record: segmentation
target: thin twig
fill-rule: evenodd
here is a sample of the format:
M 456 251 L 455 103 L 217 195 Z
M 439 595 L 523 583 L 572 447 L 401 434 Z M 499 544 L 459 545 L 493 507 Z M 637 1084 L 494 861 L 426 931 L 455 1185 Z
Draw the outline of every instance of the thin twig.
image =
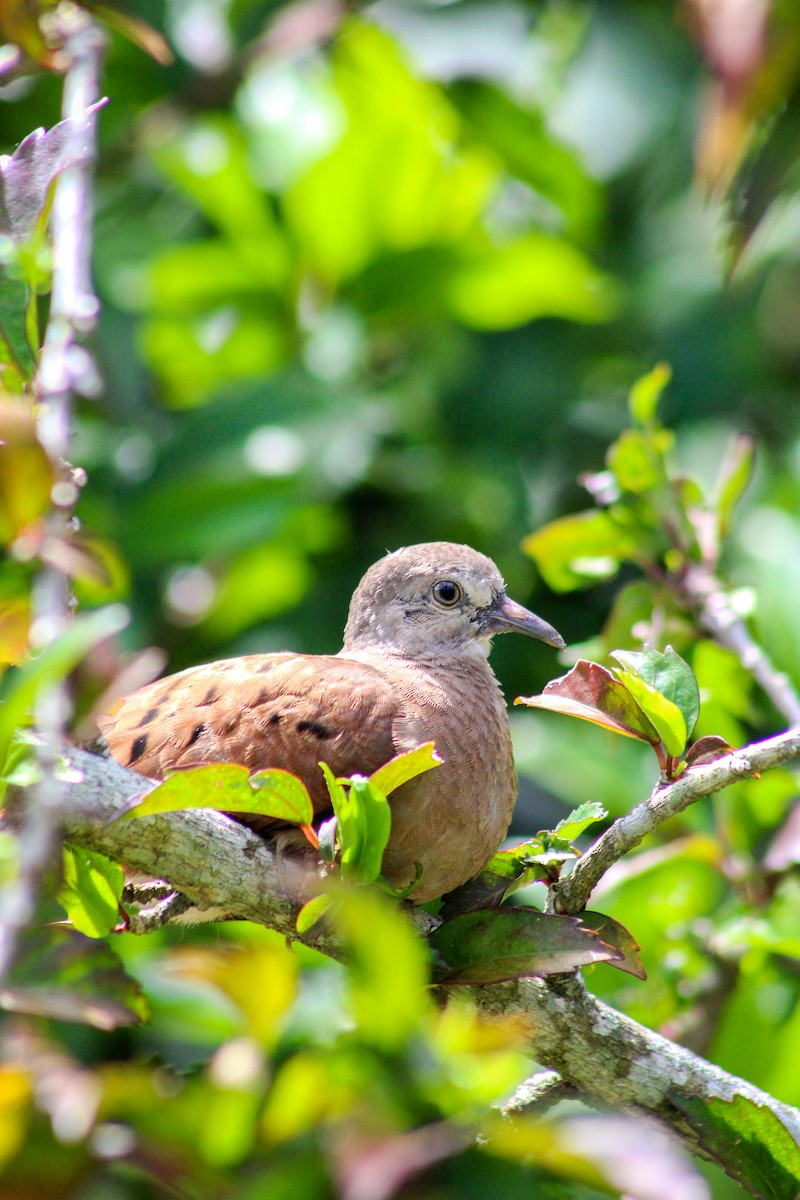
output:
M 553 907 L 559 912 L 573 914 L 584 909 L 594 888 L 608 869 L 666 820 L 682 811 L 697 800 L 715 793 L 744 778 L 750 778 L 770 768 L 787 763 L 800 757 L 800 726 L 766 740 L 735 751 L 711 763 L 689 768 L 674 782 L 664 785 L 658 784 L 648 799 L 614 822 L 576 863 L 572 872 L 551 889 Z
M 49 318 L 36 382 L 38 438 L 53 466 L 55 480 L 44 535 L 44 545 L 69 537 L 78 488 L 76 474 L 68 464 L 73 396 L 95 377 L 90 357 L 77 342 L 93 327 L 99 306 L 91 284 L 92 209 L 91 178 L 95 147 L 96 114 L 92 107 L 97 99 L 106 37 L 83 9 L 74 6 L 64 10 L 64 56 L 69 65 L 64 80 L 62 116 L 70 121 L 65 151 L 66 165 L 56 182 L 51 221 L 54 266 Z M 44 688 L 38 697 L 34 717 L 39 740 L 40 783 L 30 791 L 19 837 L 18 875 L 0 899 L 0 979 L 5 975 L 13 959 L 18 936 L 33 916 L 40 883 L 55 853 L 64 789 L 56 768 L 63 748 L 70 699 L 63 685 Z M 35 582 L 32 599 L 31 649 L 42 650 L 60 636 L 69 618 L 70 595 L 67 577 L 54 564 L 44 562 Z
M 786 675 L 775 668 L 762 648 L 751 636 L 744 622 L 734 609 L 726 592 L 718 580 L 703 567 L 693 565 L 682 577 L 679 584 L 673 589 L 681 602 L 694 611 L 703 627 L 719 645 L 733 652 L 746 670 L 750 672 L 777 710 L 793 725 L 800 725 L 800 698 Z

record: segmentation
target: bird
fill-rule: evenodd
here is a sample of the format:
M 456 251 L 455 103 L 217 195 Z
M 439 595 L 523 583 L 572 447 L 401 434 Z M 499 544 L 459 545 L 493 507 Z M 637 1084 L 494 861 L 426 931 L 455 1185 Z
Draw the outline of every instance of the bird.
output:
M 388 553 L 366 571 L 352 597 L 341 650 L 332 656 L 286 652 L 244 655 L 189 668 L 137 690 L 97 722 L 113 757 L 123 765 L 155 779 L 177 769 L 212 763 L 238 763 L 252 771 L 280 767 L 300 777 L 311 796 L 316 817 L 330 815 L 330 801 L 319 762 L 326 762 L 335 776 L 369 775 L 397 754 L 433 740 L 442 765 L 403 784 L 390 796 L 391 830 L 382 865 L 383 877 L 396 889 L 406 888 L 418 879 L 409 899 L 418 905 L 448 893 L 479 874 L 506 835 L 518 790 L 506 704 L 488 658 L 494 635 L 519 632 L 559 649 L 566 643 L 551 625 L 510 598 L 495 562 L 468 546 L 445 541 L 407 546 Z M 237 819 L 267 833 L 276 822 L 237 814 Z

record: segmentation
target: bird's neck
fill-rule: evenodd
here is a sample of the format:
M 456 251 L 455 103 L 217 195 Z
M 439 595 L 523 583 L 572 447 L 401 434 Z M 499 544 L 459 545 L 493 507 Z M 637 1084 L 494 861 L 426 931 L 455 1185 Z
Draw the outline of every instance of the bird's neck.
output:
M 352 645 L 346 642 L 338 657 L 353 659 L 379 667 L 386 661 L 416 665 L 423 669 L 436 672 L 446 672 L 460 675 L 478 672 L 494 677 L 488 662 L 489 642 L 473 640 L 465 644 L 453 645 L 440 643 L 402 647 L 380 643 L 371 645 L 358 644 Z

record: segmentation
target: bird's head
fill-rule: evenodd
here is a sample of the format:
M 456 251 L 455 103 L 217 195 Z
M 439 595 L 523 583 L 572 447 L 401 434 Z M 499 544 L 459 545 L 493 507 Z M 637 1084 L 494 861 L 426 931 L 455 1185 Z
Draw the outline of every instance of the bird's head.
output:
M 386 555 L 369 569 L 353 594 L 344 640 L 344 652 L 377 648 L 422 658 L 473 649 L 488 654 L 493 635 L 517 631 L 561 649 L 565 642 L 552 626 L 508 597 L 499 570 L 491 560 L 468 546 L 443 542 L 435 542 L 406 547 Z

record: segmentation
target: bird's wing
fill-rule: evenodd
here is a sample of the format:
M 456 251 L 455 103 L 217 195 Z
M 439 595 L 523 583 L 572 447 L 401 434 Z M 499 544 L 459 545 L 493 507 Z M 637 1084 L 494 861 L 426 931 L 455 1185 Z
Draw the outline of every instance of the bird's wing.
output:
M 114 757 L 122 764 L 156 779 L 168 770 L 217 762 L 235 762 L 252 769 L 281 768 L 299 776 L 310 790 L 316 813 L 330 807 L 319 763 L 325 761 L 336 776 L 372 772 L 394 755 L 393 725 L 402 713 L 402 702 L 386 677 L 375 667 L 348 659 L 290 654 L 249 655 L 194 668 L 145 687 L 121 702 L 114 713 L 100 718 L 98 724 Z

